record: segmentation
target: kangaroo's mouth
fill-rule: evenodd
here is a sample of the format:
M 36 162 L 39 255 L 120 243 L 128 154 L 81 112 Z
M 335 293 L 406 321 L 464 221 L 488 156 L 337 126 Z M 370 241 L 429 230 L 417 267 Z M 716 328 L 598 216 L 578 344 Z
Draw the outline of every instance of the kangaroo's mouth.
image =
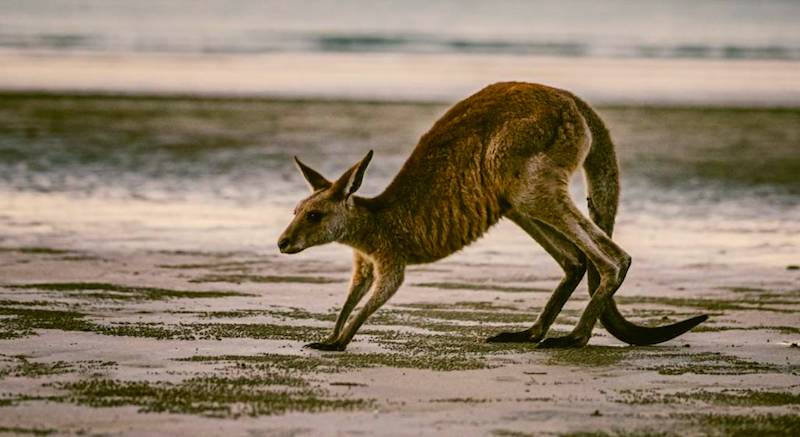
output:
M 281 238 L 278 243 L 278 247 L 281 253 L 288 254 L 295 254 L 300 252 L 306 248 L 304 247 L 300 247 L 296 245 L 290 240 L 287 238 Z
M 287 249 L 280 248 L 280 252 L 284 254 L 295 254 L 300 252 L 304 250 L 304 248 L 301 248 L 291 247 L 289 248 L 285 248 Z

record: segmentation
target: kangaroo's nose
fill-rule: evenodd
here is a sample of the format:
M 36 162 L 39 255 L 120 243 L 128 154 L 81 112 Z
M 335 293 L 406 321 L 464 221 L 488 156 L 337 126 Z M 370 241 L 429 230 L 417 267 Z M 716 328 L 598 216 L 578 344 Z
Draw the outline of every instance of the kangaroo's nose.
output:
M 289 239 L 285 237 L 279 240 L 278 245 L 280 251 L 283 252 L 289 247 L 290 243 Z

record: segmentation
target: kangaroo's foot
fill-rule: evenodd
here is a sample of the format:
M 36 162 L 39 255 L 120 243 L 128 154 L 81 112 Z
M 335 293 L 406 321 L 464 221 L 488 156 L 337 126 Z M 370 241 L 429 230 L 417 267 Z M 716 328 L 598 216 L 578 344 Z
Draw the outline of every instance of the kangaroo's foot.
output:
M 326 340 L 321 342 L 313 342 L 305 345 L 302 347 L 306 348 L 324 351 L 344 351 L 347 345 L 335 340 Z
M 550 348 L 579 348 L 584 346 L 588 343 L 589 337 L 577 336 L 573 334 L 567 334 L 569 335 L 558 337 L 553 337 L 547 338 L 537 345 L 537 348 L 541 348 L 545 349 Z
M 502 332 L 494 336 L 487 338 L 485 342 L 492 343 L 538 343 L 543 338 L 543 334 L 532 328 L 530 328 L 522 331 L 512 332 Z

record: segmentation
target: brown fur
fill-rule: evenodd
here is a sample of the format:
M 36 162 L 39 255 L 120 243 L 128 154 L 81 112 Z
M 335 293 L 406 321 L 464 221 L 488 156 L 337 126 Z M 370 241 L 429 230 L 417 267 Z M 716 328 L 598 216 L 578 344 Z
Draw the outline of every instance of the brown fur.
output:
M 355 248 L 354 274 L 350 293 L 329 339 L 308 346 L 328 350 L 343 350 L 365 319 L 392 296 L 402 282 L 405 265 L 431 262 L 450 255 L 479 238 L 504 215 L 518 224 L 546 249 L 567 273 L 533 327 L 518 333 L 502 333 L 489 341 L 540 341 L 589 266 L 591 300 L 574 331 L 567 337 L 548 339 L 539 346 L 584 346 L 599 316 L 614 335 L 634 344 L 648 344 L 669 339 L 689 329 L 684 327 L 641 328 L 624 320 L 610 299 L 623 280 L 631 258 L 610 239 L 618 202 L 619 182 L 613 144 L 602 121 L 587 104 L 566 91 L 535 84 L 513 83 L 494 83 L 452 107 L 422 138 L 396 177 L 381 195 L 370 199 L 355 196 L 373 152 L 332 183 L 297 160 L 314 193 L 296 208 L 296 216 L 278 241 L 282 252 L 294 253 L 312 246 L 337 241 Z M 573 204 L 567 191 L 570 177 L 582 164 L 587 175 L 591 221 L 585 218 Z M 348 315 L 371 286 L 370 299 L 348 324 Z

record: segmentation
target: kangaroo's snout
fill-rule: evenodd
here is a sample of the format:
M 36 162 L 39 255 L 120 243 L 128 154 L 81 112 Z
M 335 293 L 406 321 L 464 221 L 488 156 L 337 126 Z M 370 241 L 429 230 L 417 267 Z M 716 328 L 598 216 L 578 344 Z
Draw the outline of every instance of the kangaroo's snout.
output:
M 305 249 L 302 244 L 303 243 L 299 244 L 291 238 L 285 236 L 281 236 L 277 244 L 279 249 L 281 253 L 288 254 L 294 254 L 299 252 Z

